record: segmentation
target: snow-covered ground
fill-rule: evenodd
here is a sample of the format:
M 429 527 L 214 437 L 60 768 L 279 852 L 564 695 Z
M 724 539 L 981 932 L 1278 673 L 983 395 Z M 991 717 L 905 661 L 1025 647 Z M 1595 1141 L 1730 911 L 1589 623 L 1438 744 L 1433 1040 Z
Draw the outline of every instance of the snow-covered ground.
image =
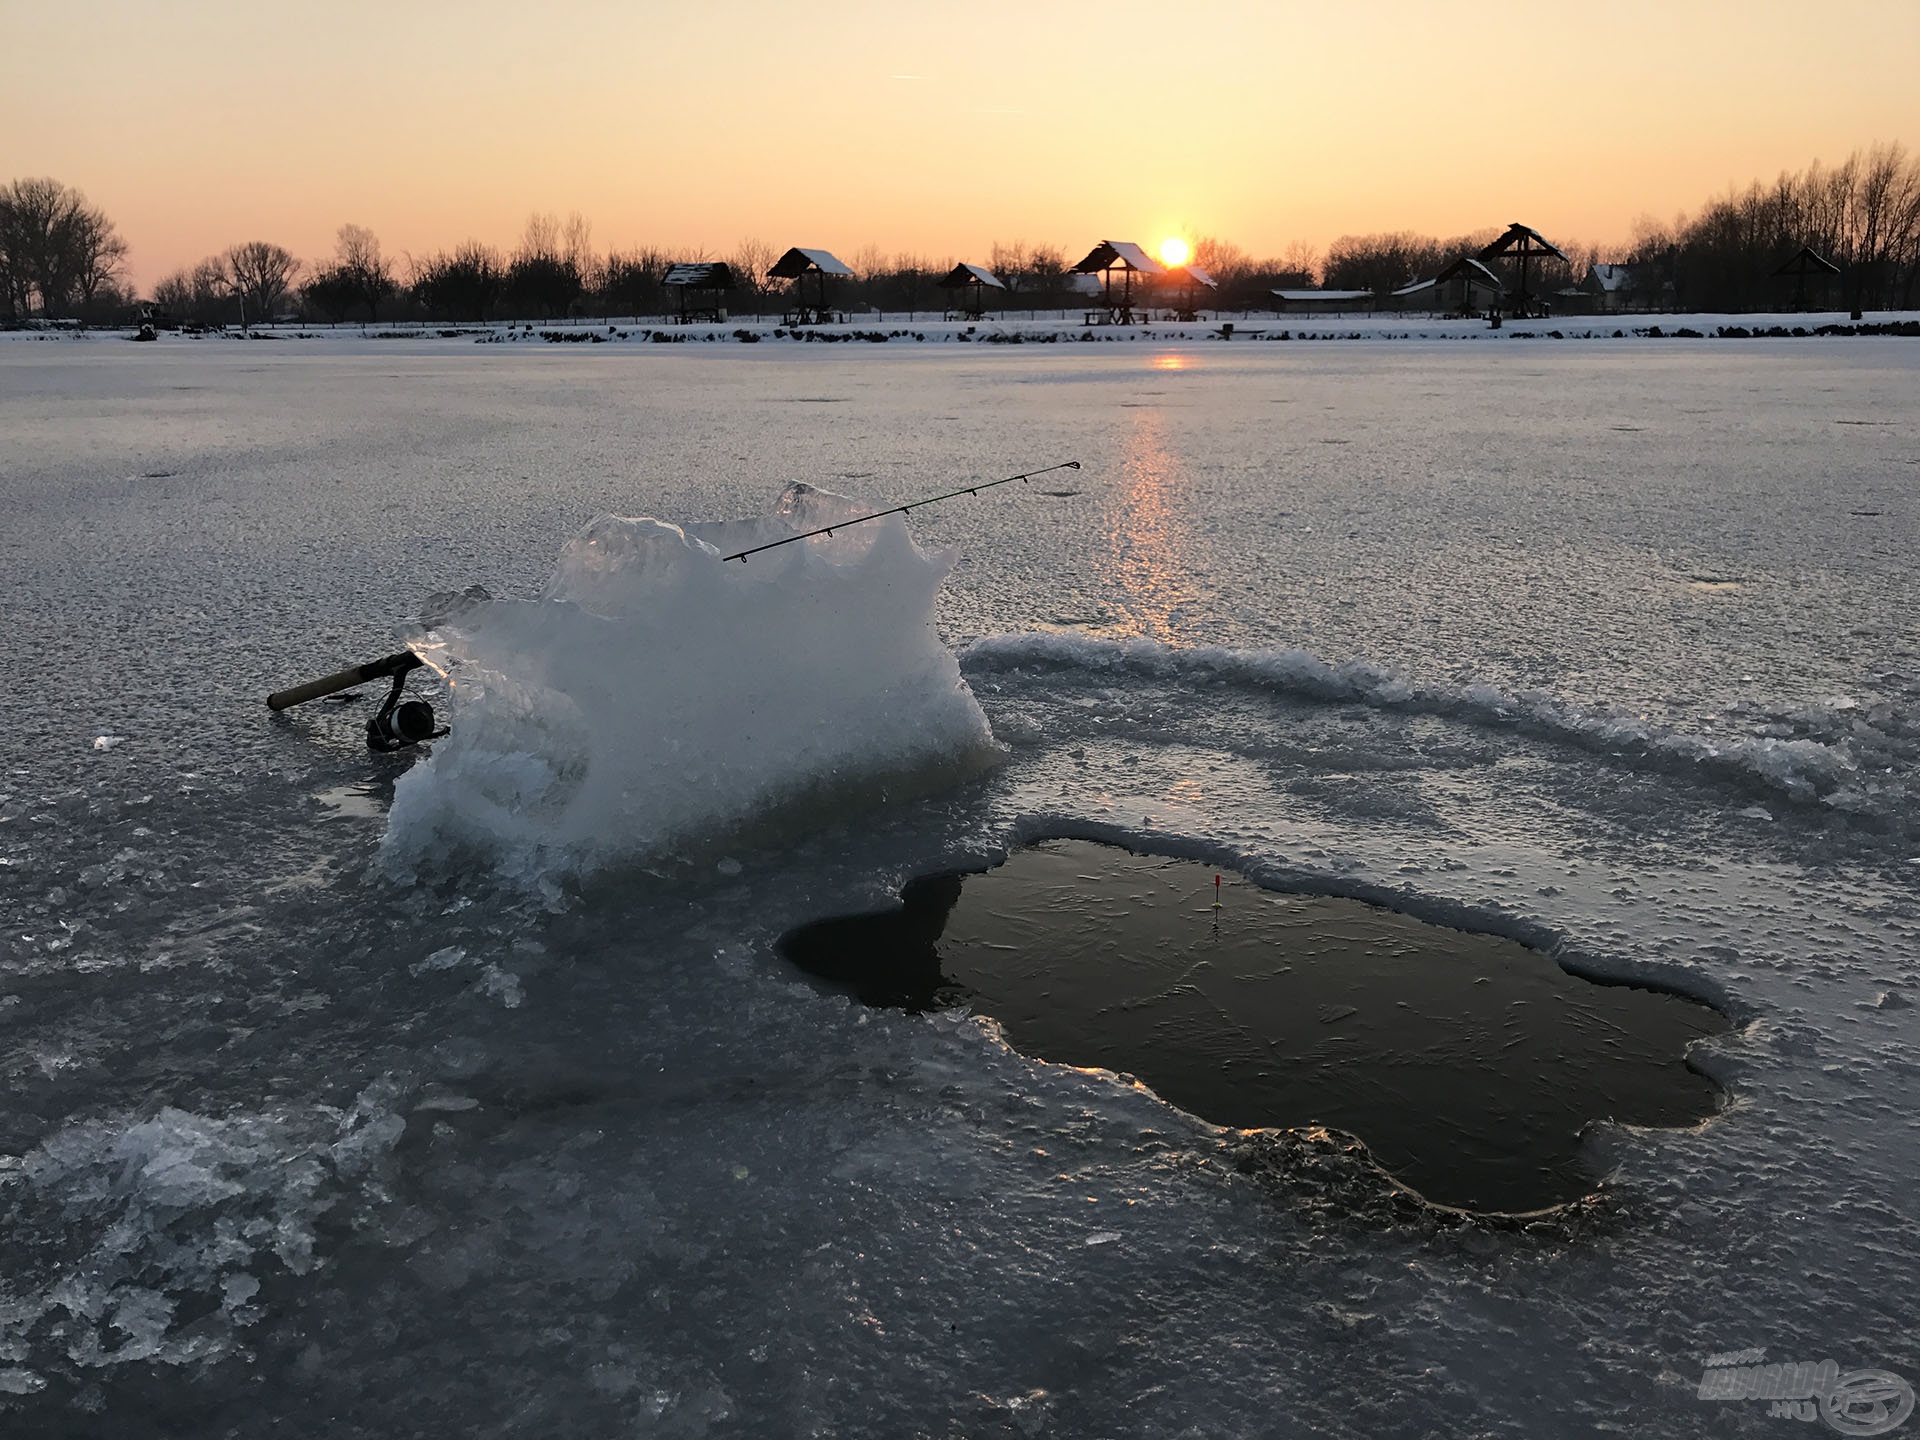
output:
M 1775 1399 L 1699 1399 L 1708 1359 L 1738 1353 L 1919 1379 L 1920 957 L 1920 652 L 1914 637 L 1920 348 L 1905 338 L 1590 341 L 1247 346 L 1156 330 L 1121 347 L 487 345 L 466 338 L 263 343 L 12 337 L 0 362 L 0 944 L 0 1418 L 17 1434 L 301 1434 L 1768 1435 L 1790 1428 Z M 1695 1052 L 1732 1103 L 1698 1130 L 1592 1133 L 1613 1178 L 1603 1205 L 1538 1228 L 1454 1223 L 1387 1203 L 1355 1156 L 1304 1141 L 1278 1166 L 1117 1078 L 1024 1059 L 974 1019 L 874 1013 L 802 981 L 771 949 L 786 927 L 877 903 L 907 878 L 1049 835 L 1083 835 L 1221 862 L 1274 885 L 1359 895 L 1550 945 L 1570 969 L 1662 983 L 1722 1005 L 1740 1024 Z M 380 850 L 395 785 L 413 762 L 365 752 L 362 707 L 321 702 L 272 719 L 265 692 L 382 653 L 431 591 L 538 596 L 566 542 L 601 511 L 694 525 L 766 514 L 793 479 L 887 504 L 1071 458 L 1086 468 L 914 513 L 915 537 L 958 552 L 931 615 L 1004 753 L 991 771 L 913 800 L 818 784 L 818 813 L 689 850 L 635 848 L 564 891 L 526 889 L 467 844 L 423 845 L 407 883 Z M 875 649 L 878 681 L 930 684 L 909 646 Z

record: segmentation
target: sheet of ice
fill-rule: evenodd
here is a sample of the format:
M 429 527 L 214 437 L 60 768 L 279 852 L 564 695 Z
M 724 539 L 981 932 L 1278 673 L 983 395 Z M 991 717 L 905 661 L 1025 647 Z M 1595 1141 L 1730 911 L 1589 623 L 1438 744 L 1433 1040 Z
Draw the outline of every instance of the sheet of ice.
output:
M 915 793 L 983 768 L 994 752 L 986 721 L 934 627 L 933 599 L 952 557 L 922 552 L 897 516 L 781 546 L 738 562 L 724 556 L 851 519 L 871 508 L 809 486 L 791 485 L 765 520 L 688 526 L 602 515 L 566 546 L 556 573 L 538 600 L 463 602 L 416 643 L 420 653 L 452 680 L 452 734 L 397 785 L 384 852 L 403 871 L 448 843 L 489 851 L 504 873 L 525 880 L 593 870 L 617 857 L 641 858 L 708 845 L 751 823 L 816 822 L 874 799 Z
M 0 661 L 44 683 L 0 689 L 0 1308 L 0 1431 L 158 1439 L 186 1434 L 1021 1435 L 1760 1436 L 1792 1429 L 1759 1402 L 1699 1398 L 1707 1357 L 1734 1351 L 1918 1378 L 1920 927 L 1914 788 L 1920 348 L 1905 340 L 1580 340 L 1277 344 L 475 346 L 463 341 L 0 343 Z M 1329 1143 L 1256 1180 L 1220 1135 L 1117 1077 L 1027 1062 L 977 1022 L 882 1018 L 796 982 L 769 949 L 786 926 L 882 903 L 901 881 L 1051 832 L 1233 862 L 1266 883 L 1365 896 L 1534 941 L 1583 973 L 1672 984 L 1727 1005 L 1739 1028 L 1695 1053 L 1735 1099 L 1696 1131 L 1594 1130 L 1619 1209 L 1575 1237 L 1440 1228 L 1365 1211 L 1356 1162 Z M 936 602 L 944 635 L 983 637 L 961 670 L 1008 752 L 982 782 L 856 813 L 776 847 L 730 838 L 724 863 L 628 871 L 555 913 L 477 864 L 396 886 L 371 862 L 381 827 L 324 799 L 350 785 L 379 807 L 411 757 L 368 757 L 362 702 L 266 716 L 265 692 L 380 651 L 387 617 L 451 581 L 537 596 L 558 534 L 604 510 L 704 518 L 755 513 L 787 478 L 828 477 L 892 501 L 1017 469 L 1028 450 L 1083 459 L 1076 481 L 915 513 L 915 535 L 964 550 Z M 417 1098 L 390 1149 L 371 1112 L 336 1155 L 356 1095 L 387 1074 Z M 213 1268 L 198 1257 L 235 1221 L 250 1259 Z M 306 1229 L 314 1265 L 294 1274 L 273 1246 Z M 1810 742 L 1769 780 L 1760 742 Z M 157 1352 L 94 1365 L 138 1337 Z

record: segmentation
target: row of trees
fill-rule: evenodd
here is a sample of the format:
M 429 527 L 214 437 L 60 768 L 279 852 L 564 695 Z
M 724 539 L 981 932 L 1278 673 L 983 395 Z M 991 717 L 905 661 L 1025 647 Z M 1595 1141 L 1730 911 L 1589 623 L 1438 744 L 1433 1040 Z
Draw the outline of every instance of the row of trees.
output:
M 1568 259 L 1536 261 L 1529 285 L 1543 295 L 1576 284 L 1595 263 L 1620 264 L 1628 269 L 1629 303 L 1641 308 L 1715 313 L 1776 309 L 1793 300 L 1795 283 L 1774 273 L 1804 245 L 1840 268 L 1837 280 L 1816 285 L 1821 299 L 1855 310 L 1913 309 L 1920 300 L 1920 159 L 1896 142 L 1857 151 L 1836 167 L 1819 163 L 1711 202 L 1695 217 L 1666 224 L 1645 218 L 1636 223 L 1630 243 L 1610 248 L 1553 237 Z M 1381 300 L 1414 280 L 1431 278 L 1460 255 L 1474 255 L 1500 234 L 1498 227 L 1444 239 L 1407 232 L 1339 237 L 1316 264 L 1303 264 L 1325 288 L 1370 290 Z M 1244 302 L 1225 284 L 1220 303 L 1232 309 Z M 1223 259 L 1213 265 L 1217 274 L 1234 278 L 1239 268 Z M 1247 288 L 1258 294 L 1268 278 L 1261 274 Z
M 1775 273 L 1804 245 L 1840 268 L 1836 280 L 1814 282 L 1813 297 L 1857 311 L 1913 309 L 1920 300 L 1920 158 L 1894 142 L 1855 152 L 1836 167 L 1819 163 L 1711 202 L 1693 219 L 1682 216 L 1669 224 L 1642 217 L 1628 245 L 1603 247 L 1555 239 L 1569 260 L 1536 262 L 1534 289 L 1543 295 L 1578 282 L 1596 262 L 1626 267 L 1629 303 L 1637 308 L 1717 313 L 1777 309 L 1795 300 L 1796 282 Z M 1339 238 L 1318 268 L 1320 283 L 1329 288 L 1369 289 L 1381 298 L 1413 280 L 1431 277 L 1460 255 L 1474 255 L 1500 232 L 1492 229 L 1443 240 L 1405 232 Z
M 1816 161 L 1807 169 L 1711 202 L 1697 217 L 1666 224 L 1644 219 L 1636 225 L 1633 243 L 1617 258 L 1634 264 L 1640 288 L 1674 308 L 1707 311 L 1743 311 L 1779 305 L 1784 282 L 1772 276 L 1782 261 L 1805 244 L 1842 270 L 1832 288 L 1849 309 L 1912 309 L 1920 298 L 1920 159 L 1896 143 L 1876 145 L 1831 168 Z
M 575 216 L 565 229 L 574 242 L 557 248 L 538 243 L 541 232 L 554 233 L 551 218 L 535 216 L 519 249 L 507 255 L 475 242 L 413 262 L 411 284 L 400 295 L 423 318 L 447 321 L 487 319 L 547 319 L 569 314 L 606 317 L 666 313 L 676 303 L 661 281 L 673 260 L 726 259 L 737 286 L 725 296 L 728 309 L 736 315 L 778 314 L 788 305 L 789 283 L 767 277 L 781 250 L 759 239 L 744 240 L 725 258 L 702 252 L 674 255 L 652 247 L 597 256 L 583 243 L 591 230 Z M 855 275 L 838 288 L 842 305 L 896 314 L 939 312 L 953 302 L 938 283 L 957 261 L 904 252 L 890 256 L 870 245 L 847 260 Z M 985 264 L 1006 289 L 988 294 L 991 307 L 1001 313 L 1036 313 L 1080 306 L 1087 296 L 1061 247 L 1017 241 L 992 243 Z M 1282 258 L 1256 259 L 1227 242 L 1204 237 L 1196 243 L 1195 263 L 1209 269 L 1220 285 L 1214 302 L 1221 308 L 1263 307 L 1275 286 L 1311 284 L 1316 258 L 1310 247 L 1297 247 Z
M 674 303 L 662 281 L 670 259 L 720 259 L 703 253 L 670 256 L 656 247 L 596 253 L 588 220 L 533 215 L 516 247 L 506 253 L 476 241 L 399 262 L 385 255 L 376 234 L 356 224 L 340 228 L 333 256 L 307 266 L 278 244 L 251 240 L 168 276 L 153 290 L 152 303 L 176 320 L 212 324 L 287 318 L 333 323 L 413 319 L 447 322 L 661 314 Z M 1629 245 L 1608 248 L 1559 242 L 1569 262 L 1547 262 L 1531 283 L 1543 294 L 1576 282 L 1596 260 L 1628 265 L 1640 306 L 1729 312 L 1779 306 L 1784 296 L 1772 272 L 1803 243 L 1843 268 L 1836 295 L 1853 308 L 1912 309 L 1920 298 L 1920 160 L 1898 144 L 1879 144 L 1832 167 L 1819 164 L 1711 202 L 1693 220 L 1639 221 Z M 126 319 L 135 302 L 122 283 L 128 248 L 110 220 L 79 192 L 50 179 L 26 179 L 0 187 L 0 318 Z M 1194 260 L 1218 282 L 1207 308 L 1265 309 L 1273 289 L 1317 285 L 1387 294 L 1485 246 L 1497 229 L 1442 239 L 1408 232 L 1339 237 L 1323 256 L 1300 244 L 1276 257 L 1256 257 L 1217 237 L 1196 240 Z M 936 283 L 955 261 L 867 248 L 853 258 L 854 279 L 841 286 L 841 304 L 887 312 L 936 311 L 949 302 Z M 1013 312 L 1065 309 L 1084 299 L 1066 253 L 1055 245 L 994 242 L 986 263 L 1006 288 L 987 297 L 995 309 Z M 726 257 L 739 285 L 725 299 L 734 314 L 779 313 L 788 287 L 766 276 L 779 252 L 765 241 L 745 240 Z
M 190 268 L 170 274 L 154 288 L 153 305 L 171 316 L 197 320 L 220 321 L 231 311 L 242 324 L 276 318 L 287 311 L 301 263 L 285 248 L 262 240 L 237 245 Z
M 129 249 L 110 220 L 80 192 L 47 177 L 16 180 L 0 189 L 0 317 L 19 320 L 33 314 L 53 318 L 108 318 L 125 309 L 129 299 L 117 289 Z

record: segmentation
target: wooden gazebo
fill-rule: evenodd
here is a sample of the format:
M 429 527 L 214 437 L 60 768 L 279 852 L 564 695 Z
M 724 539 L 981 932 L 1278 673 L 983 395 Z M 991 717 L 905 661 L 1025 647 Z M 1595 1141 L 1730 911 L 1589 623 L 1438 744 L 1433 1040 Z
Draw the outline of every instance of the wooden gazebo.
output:
M 736 283 L 732 270 L 726 262 L 680 262 L 669 265 L 660 283 L 675 297 L 674 319 L 676 323 L 685 324 L 698 320 L 724 321 L 727 317 L 724 301 L 725 293 L 733 289 Z
M 1165 267 L 1153 259 L 1136 243 L 1102 240 L 1071 272 L 1077 274 L 1102 275 L 1102 301 L 1106 323 L 1130 324 L 1134 318 L 1134 278 L 1136 274 L 1146 277 L 1142 285 L 1166 273 Z M 1116 271 L 1120 277 L 1118 289 L 1115 280 Z
M 1840 274 L 1840 268 L 1803 244 L 1790 258 L 1772 272 L 1772 279 L 1793 278 L 1795 282 L 1794 308 L 1801 311 L 1807 309 L 1807 284 L 1809 276 L 1817 277 L 1824 289 L 1832 279 Z
M 787 251 L 768 271 L 769 278 L 786 279 L 792 281 L 790 307 L 783 319 L 789 326 L 832 322 L 837 316 L 835 308 L 827 304 L 829 278 L 852 278 L 854 271 L 826 250 L 795 247 Z M 815 277 L 815 295 L 813 304 L 808 304 L 806 294 L 808 276 Z
M 1175 294 L 1176 319 L 1188 322 L 1195 321 L 1202 301 L 1208 299 L 1217 289 L 1217 282 L 1208 271 L 1198 265 L 1188 264 L 1169 271 L 1169 283 Z
M 1005 291 L 1005 285 L 990 269 L 962 261 L 936 283 L 939 288 L 953 292 L 955 303 L 948 307 L 946 319 L 981 319 L 986 309 L 986 292 L 990 289 Z
M 1567 262 L 1565 254 L 1530 227 L 1514 222 L 1502 235 L 1479 252 L 1477 259 L 1483 263 L 1499 259 L 1518 260 L 1514 313 L 1516 318 L 1527 318 L 1532 312 L 1534 299 L 1528 287 L 1528 269 L 1530 260 L 1552 257 Z

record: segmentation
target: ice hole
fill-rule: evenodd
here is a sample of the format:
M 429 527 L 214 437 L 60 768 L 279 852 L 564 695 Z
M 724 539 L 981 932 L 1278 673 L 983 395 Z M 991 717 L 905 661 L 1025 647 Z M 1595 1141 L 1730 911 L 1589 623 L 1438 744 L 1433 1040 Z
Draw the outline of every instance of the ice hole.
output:
M 1687 1126 L 1715 1113 L 1721 1092 L 1684 1060 L 1688 1042 L 1728 1028 L 1716 1010 L 1672 994 L 1574 977 L 1543 953 L 1509 939 L 1440 926 L 1355 899 L 1276 893 L 1215 868 L 1077 840 L 1050 840 L 1021 850 L 987 873 L 930 875 L 907 884 L 897 910 L 813 922 L 782 937 L 781 952 L 802 968 L 876 1005 L 919 1011 L 965 1002 L 1000 1022 L 1011 1045 L 1036 1059 L 1132 1074 L 1170 1103 L 1217 1125 L 1250 1129 L 1324 1125 L 1354 1133 L 1395 1179 L 1435 1203 L 1488 1213 L 1531 1213 L 1590 1194 L 1598 1182 L 1580 1142 L 1584 1125 L 1603 1118 L 1638 1126 Z

